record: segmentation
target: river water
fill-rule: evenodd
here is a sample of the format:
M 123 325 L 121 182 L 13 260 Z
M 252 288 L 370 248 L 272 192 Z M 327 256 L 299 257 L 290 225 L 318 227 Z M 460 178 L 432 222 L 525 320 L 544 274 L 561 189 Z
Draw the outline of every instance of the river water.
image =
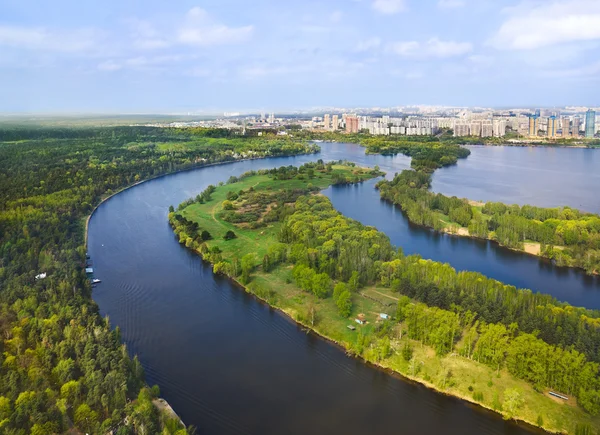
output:
M 379 165 L 389 176 L 410 166 L 407 157 L 365 156 L 363 148 L 350 144 L 323 144 L 321 154 L 240 162 L 179 173 L 147 182 L 116 195 L 98 208 L 89 223 L 88 249 L 94 261 L 95 273 L 103 281 L 93 293 L 103 315 L 109 315 L 113 325 L 119 325 L 131 352 L 138 354 L 146 370 L 149 384 L 159 383 L 162 393 L 187 424 L 197 425 L 199 434 L 303 434 L 308 433 L 381 434 L 395 432 L 406 434 L 517 434 L 532 433 L 530 429 L 503 420 L 493 414 L 385 373 L 344 355 L 342 350 L 298 328 L 292 321 L 258 302 L 224 278 L 212 276 L 211 267 L 179 245 L 167 221 L 168 207 L 199 193 L 207 186 L 254 169 L 300 164 L 320 158 L 327 160 L 347 159 L 369 166 Z M 600 307 L 600 287 L 597 281 L 576 272 L 556 268 L 535 258 L 497 248 L 492 244 L 442 235 L 410 225 L 398 210 L 380 200 L 372 180 L 362 185 L 330 188 L 325 192 L 342 213 L 383 230 L 407 252 L 421 253 L 424 257 L 448 262 L 460 269 L 477 270 L 510 283 L 546 291 L 578 305 Z M 469 181 L 454 174 L 461 184 Z

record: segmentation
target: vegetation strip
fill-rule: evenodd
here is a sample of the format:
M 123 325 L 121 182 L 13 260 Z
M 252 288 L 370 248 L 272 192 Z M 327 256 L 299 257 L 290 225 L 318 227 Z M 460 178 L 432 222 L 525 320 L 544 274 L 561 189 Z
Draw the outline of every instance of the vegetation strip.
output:
M 0 128 L 0 337 L 0 433 L 10 435 L 63 433 L 69 430 L 91 433 L 107 433 L 111 430 L 120 435 L 144 433 L 185 434 L 179 419 L 157 410 L 159 389 L 145 387 L 143 369 L 137 357 L 131 358 L 121 340 L 119 328 L 111 330 L 108 319 L 101 319 L 97 306 L 91 299 L 92 288 L 86 274 L 85 223 L 89 214 L 101 200 L 125 187 L 153 177 L 215 163 L 237 161 L 242 159 L 318 152 L 318 147 L 287 138 L 266 137 L 258 138 L 236 137 L 231 131 L 207 129 L 172 129 L 137 127 L 94 128 L 11 128 Z
M 358 181 L 374 174 L 347 164 L 339 166 L 319 162 L 296 169 L 291 167 L 248 173 L 218 187 L 211 186 L 203 193 L 172 210 L 168 217 L 181 242 L 213 264 L 215 273 L 226 274 L 240 283 L 250 292 L 286 313 L 300 323 L 346 348 L 349 352 L 448 394 L 460 397 L 501 413 L 507 418 L 519 419 L 553 432 L 583 433 L 600 425 L 600 383 L 597 353 L 574 350 L 584 342 L 596 347 L 599 326 L 598 313 L 573 308 L 548 296 L 515 289 L 475 273 L 457 272 L 449 266 L 406 255 L 391 245 L 389 238 L 372 227 L 366 227 L 337 213 L 327 199 L 315 191 L 333 183 Z M 560 399 L 551 395 L 550 391 L 568 398 Z M 567 336 L 577 344 L 566 343 Z

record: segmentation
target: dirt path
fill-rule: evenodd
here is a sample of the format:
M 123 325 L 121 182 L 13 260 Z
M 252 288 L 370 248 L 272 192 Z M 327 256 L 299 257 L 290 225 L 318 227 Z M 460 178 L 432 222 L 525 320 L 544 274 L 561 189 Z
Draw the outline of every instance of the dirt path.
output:
M 215 204 L 211 211 L 211 216 L 214 221 L 220 226 L 225 229 L 227 229 L 227 227 L 220 221 L 216 218 L 216 210 L 218 206 L 219 205 Z M 250 243 L 255 243 L 255 241 L 254 241 L 245 235 L 239 232 L 236 232 L 236 236 Z
M 380 292 L 376 290 L 370 290 L 373 292 L 382 296 L 393 300 L 397 302 L 399 299 L 400 298 L 396 298 L 390 295 L 385 294 Z

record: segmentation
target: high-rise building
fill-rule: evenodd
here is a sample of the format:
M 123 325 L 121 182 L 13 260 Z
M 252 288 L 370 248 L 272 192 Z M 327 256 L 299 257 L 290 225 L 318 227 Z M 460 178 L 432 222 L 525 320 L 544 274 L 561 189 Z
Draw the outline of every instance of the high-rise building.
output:
M 457 137 L 469 136 L 470 134 L 470 124 L 467 122 L 462 121 L 458 122 L 458 120 L 454 125 L 454 136 Z
M 534 137 L 538 135 L 539 127 L 539 117 L 535 115 L 529 117 L 529 135 L 530 137 Z
M 596 131 L 595 123 L 596 117 L 596 112 L 591 109 L 589 109 L 586 114 L 585 136 L 587 138 L 594 138 Z
M 274 113 L 271 113 L 270 115 L 269 122 L 270 124 L 274 124 L 275 120 L 275 116 Z
M 549 138 L 556 138 L 557 126 L 557 120 L 555 116 L 548 117 L 548 121 L 547 134 Z
M 346 122 L 346 133 L 358 133 L 359 131 L 359 121 L 358 117 L 354 116 L 350 116 L 348 115 L 345 120 Z
M 471 124 L 470 128 L 470 132 L 471 136 L 476 136 L 480 137 L 482 132 L 482 122 L 480 121 L 472 121 Z
M 562 137 L 565 138 L 569 137 L 570 135 L 569 131 L 570 129 L 570 121 L 568 117 L 563 117 L 562 120 L 562 126 L 561 124 L 562 132 Z
M 339 126 L 339 119 L 338 115 L 333 115 L 332 119 L 332 123 L 331 127 L 332 131 L 337 131 L 337 130 Z
M 541 115 L 541 109 L 536 109 L 535 111 L 535 115 L 538 119 Z
M 506 133 L 507 122 L 505 120 L 501 119 L 495 119 L 493 122 L 493 136 L 496 137 L 504 137 Z
M 329 130 L 330 128 L 330 116 L 329 114 L 325 114 L 324 117 L 324 127 L 322 127 L 326 130 Z
M 492 137 L 494 134 L 493 124 L 491 120 L 486 120 L 481 123 L 481 137 Z
M 580 124 L 581 122 L 579 117 L 574 117 L 573 121 L 572 134 L 573 138 L 578 138 L 580 134 Z

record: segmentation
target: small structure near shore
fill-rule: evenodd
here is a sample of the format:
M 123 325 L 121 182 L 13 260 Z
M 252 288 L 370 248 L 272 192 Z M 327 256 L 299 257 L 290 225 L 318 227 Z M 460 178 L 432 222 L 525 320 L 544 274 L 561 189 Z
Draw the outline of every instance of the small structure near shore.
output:
M 361 313 L 360 313 L 355 320 L 355 322 L 361 325 L 365 325 L 367 323 L 365 314 Z
M 549 395 L 553 396 L 566 401 L 570 399 L 566 396 L 556 393 L 552 391 L 549 391 Z

